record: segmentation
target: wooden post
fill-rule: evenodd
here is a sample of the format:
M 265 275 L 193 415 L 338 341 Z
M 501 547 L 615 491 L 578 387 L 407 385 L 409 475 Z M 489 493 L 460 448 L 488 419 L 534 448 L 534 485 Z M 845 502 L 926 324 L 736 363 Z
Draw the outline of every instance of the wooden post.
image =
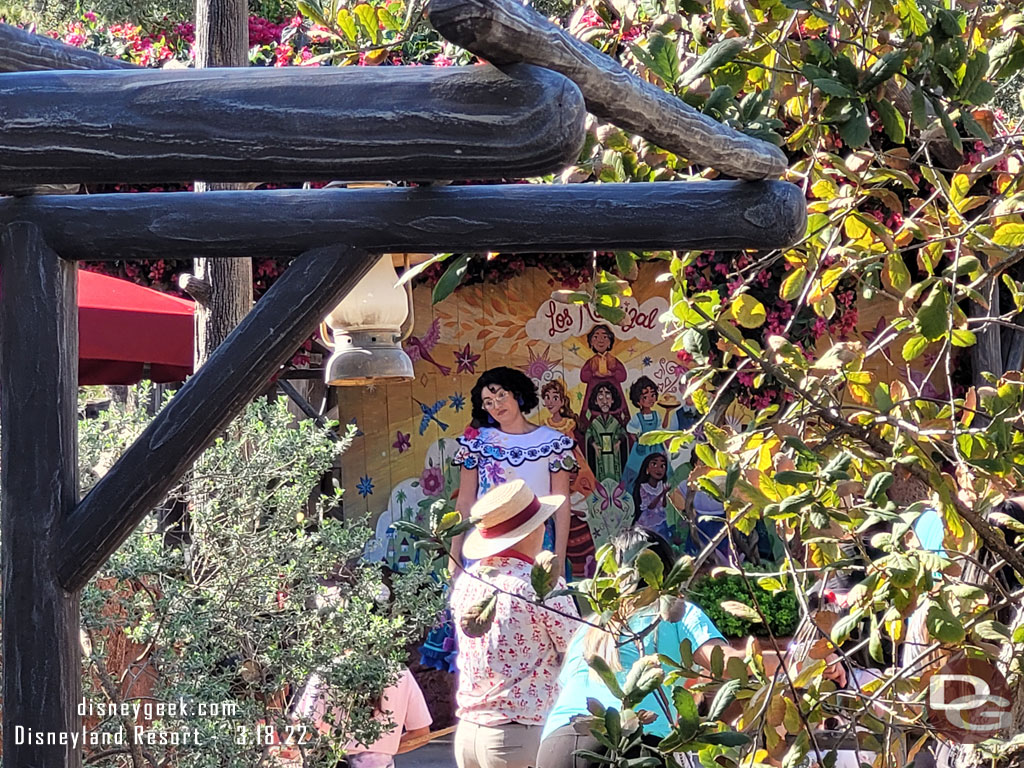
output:
M 45 766 L 76 768 L 81 765 L 79 749 L 70 745 L 71 736 L 82 733 L 76 706 L 81 696 L 78 593 L 61 588 L 56 571 L 60 545 L 60 528 L 78 500 L 77 440 L 77 266 L 56 256 L 31 223 L 12 223 L 0 233 L 0 272 L 3 294 L 0 304 L 0 369 L 4 372 L 0 393 L 0 523 L 2 527 L 3 591 L 3 761 L 8 767 Z M 34 744 L 33 734 L 64 734 L 66 744 Z
M 248 6 L 246 0 L 197 0 L 196 7 L 195 46 L 195 65 L 197 69 L 212 67 L 244 67 L 248 65 Z
M 198 370 L 248 313 L 253 302 L 252 271 L 252 255 L 233 259 L 211 260 L 199 257 L 194 260 L 194 276 L 210 286 L 210 294 L 204 302 L 197 298 L 195 319 L 194 370 Z M 246 0 L 196 0 L 195 68 L 200 69 L 211 67 L 244 67 L 248 65 L 248 5 Z M 197 180 L 194 191 L 200 193 L 242 188 L 232 184 L 211 184 Z
M 745 182 L 709 181 L 612 184 L 493 185 L 410 188 L 225 192 L 201 197 L 185 193 L 54 196 L 0 200 L 0 221 L 30 220 L 37 224 L 53 247 L 65 258 L 89 260 L 202 256 L 227 257 L 260 251 L 286 257 L 337 241 L 375 252 L 575 252 L 595 250 L 715 250 L 786 248 L 806 233 L 806 201 L 800 187 L 786 182 Z
M 195 459 L 268 382 L 299 345 L 369 269 L 375 259 L 363 252 L 337 245 L 308 252 L 295 260 L 204 366 L 180 390 L 77 507 L 61 531 L 60 578 L 68 589 L 80 589 L 186 471 Z M 209 198 L 236 193 L 224 192 Z

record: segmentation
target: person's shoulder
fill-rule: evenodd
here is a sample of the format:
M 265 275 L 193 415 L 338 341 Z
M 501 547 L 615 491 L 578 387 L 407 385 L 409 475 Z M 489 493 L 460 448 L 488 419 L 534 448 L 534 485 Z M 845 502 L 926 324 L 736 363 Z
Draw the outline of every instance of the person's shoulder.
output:
M 525 595 L 532 592 L 531 575 L 532 565 L 523 559 L 500 557 L 489 558 L 481 564 L 488 570 L 483 577 L 487 581 L 503 590 L 519 595 Z
M 482 427 L 478 428 L 470 426 L 466 428 L 463 433 L 456 438 L 457 442 L 462 446 L 470 450 L 476 450 L 482 445 L 493 441 L 493 436 L 496 430 L 491 427 Z

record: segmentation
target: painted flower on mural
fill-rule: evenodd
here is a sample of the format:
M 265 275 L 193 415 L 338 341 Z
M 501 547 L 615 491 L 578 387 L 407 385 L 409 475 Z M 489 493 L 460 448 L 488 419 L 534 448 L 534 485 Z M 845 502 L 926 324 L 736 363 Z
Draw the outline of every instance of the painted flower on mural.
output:
M 476 363 L 480 360 L 481 354 L 473 354 L 469 343 L 460 351 L 453 352 L 457 366 L 457 373 L 463 373 L 474 374 L 476 371 Z
M 425 495 L 432 496 L 437 496 L 443 493 L 444 485 L 444 477 L 440 467 L 433 466 L 425 469 L 420 478 L 420 485 Z
M 649 356 L 644 356 L 642 360 L 642 366 L 646 368 L 653 364 L 653 359 Z
M 373 493 L 374 487 L 371 477 L 365 475 L 360 478 L 357 487 L 359 495 L 365 498 Z
M 547 356 L 550 351 L 550 346 L 545 351 L 543 355 L 536 355 L 531 347 L 529 351 L 529 359 L 525 369 L 525 374 L 535 381 L 545 381 L 545 375 L 552 371 L 556 366 L 556 362 L 547 358 Z
M 400 454 L 411 448 L 411 433 L 404 433 L 399 430 L 396 433 L 396 439 L 392 445 Z
M 880 316 L 874 328 L 870 330 L 864 331 L 861 334 L 868 343 L 873 345 L 879 339 L 888 331 L 890 336 L 890 340 L 895 338 L 898 334 L 891 329 L 889 321 L 884 317 Z
M 465 397 L 460 393 L 455 393 L 449 397 L 450 405 L 456 412 L 460 412 L 465 405 Z

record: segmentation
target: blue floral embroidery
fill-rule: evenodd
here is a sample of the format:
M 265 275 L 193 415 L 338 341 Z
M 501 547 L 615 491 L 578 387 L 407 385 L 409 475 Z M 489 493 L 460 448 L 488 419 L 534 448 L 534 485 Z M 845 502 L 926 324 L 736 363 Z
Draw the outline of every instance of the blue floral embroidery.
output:
M 525 448 L 517 446 L 507 447 L 476 437 L 468 438 L 462 435 L 456 439 L 462 447 L 453 459 L 453 463 L 472 469 L 477 467 L 482 459 L 491 459 L 505 462 L 511 466 L 519 466 L 526 462 L 544 459 L 552 455 L 571 451 L 576 443 L 569 435 L 559 434 L 557 436 L 543 443 Z

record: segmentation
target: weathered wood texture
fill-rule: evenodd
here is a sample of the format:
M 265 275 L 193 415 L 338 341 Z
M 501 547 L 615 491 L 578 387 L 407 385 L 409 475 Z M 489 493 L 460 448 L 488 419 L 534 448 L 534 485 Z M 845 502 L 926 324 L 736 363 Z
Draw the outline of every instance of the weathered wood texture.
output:
M 139 69 L 136 65 L 92 52 L 76 48 L 44 36 L 33 34 L 6 24 L 0 24 L 0 73 L 48 70 L 94 70 Z
M 296 182 L 309 180 L 386 178 L 419 180 L 520 178 L 556 170 L 576 159 L 584 137 L 585 108 L 578 88 L 560 74 L 524 64 L 506 74 L 493 67 L 346 67 L 275 69 L 151 70 L 108 72 L 31 72 L 7 74 L 0 82 L 0 186 L 58 182 L 103 182 L 240 181 Z
M 335 245 L 306 253 L 293 262 L 202 369 L 188 381 L 77 507 L 61 531 L 58 573 L 66 589 L 80 589 L 148 513 L 160 501 L 205 448 L 268 382 L 303 340 L 309 336 L 323 318 L 369 269 L 375 258 L 354 249 Z M 191 196 L 203 205 L 208 205 L 207 196 Z
M 697 111 L 678 98 L 641 79 L 592 46 L 578 40 L 531 8 L 513 0 L 429 0 L 428 15 L 431 24 L 447 39 L 498 65 L 524 61 L 562 73 L 580 87 L 590 111 L 597 116 L 644 137 L 665 149 L 739 178 L 752 180 L 779 177 L 789 164 L 782 151 L 773 145 L 743 134 Z
M 197 279 L 207 282 L 212 289 L 204 301 L 197 300 L 195 316 L 195 371 L 201 367 L 213 352 L 242 321 L 252 306 L 252 260 L 249 256 L 236 259 L 194 259 L 194 268 Z M 248 0 L 196 0 L 196 24 L 195 65 L 197 69 L 213 67 L 244 67 L 248 65 Z M 194 191 L 198 193 L 240 187 L 236 185 L 207 184 L 197 180 Z
M 195 65 L 198 70 L 213 67 L 244 67 L 248 65 L 249 34 L 248 29 L 248 5 L 246 0 L 197 0 L 196 5 L 195 46 Z
M 308 249 L 342 241 L 373 252 L 441 252 L 445 251 L 560 252 L 619 249 L 767 249 L 787 246 L 804 234 L 806 225 L 805 197 L 799 187 L 788 183 L 723 181 L 614 184 L 460 186 L 456 187 L 225 192 L 203 195 L 172 193 L 95 196 L 51 196 L 0 201 L 0 221 L 31 220 L 42 228 L 48 241 L 64 258 L 96 260 L 201 256 L 226 257 L 266 252 L 289 257 Z
M 80 752 L 69 745 L 39 745 L 25 741 L 28 733 L 74 733 L 81 728 L 76 706 L 81 694 L 78 595 L 62 589 L 56 577 L 60 526 L 78 501 L 77 434 L 77 266 L 57 257 L 32 224 L 12 224 L 0 236 L 0 270 L 4 295 L 0 305 L 0 368 L 3 372 L 3 385 L 0 389 L 0 471 L 3 578 L 3 761 L 8 766 L 80 766 Z
M 215 349 L 224 342 L 251 309 L 253 301 L 253 277 L 251 256 L 228 259 L 216 259 L 197 257 L 193 260 L 196 277 L 210 284 L 210 294 L 206 301 L 197 301 L 195 311 L 195 342 L 194 371 L 206 363 Z M 203 194 L 219 194 L 220 192 L 211 191 Z

